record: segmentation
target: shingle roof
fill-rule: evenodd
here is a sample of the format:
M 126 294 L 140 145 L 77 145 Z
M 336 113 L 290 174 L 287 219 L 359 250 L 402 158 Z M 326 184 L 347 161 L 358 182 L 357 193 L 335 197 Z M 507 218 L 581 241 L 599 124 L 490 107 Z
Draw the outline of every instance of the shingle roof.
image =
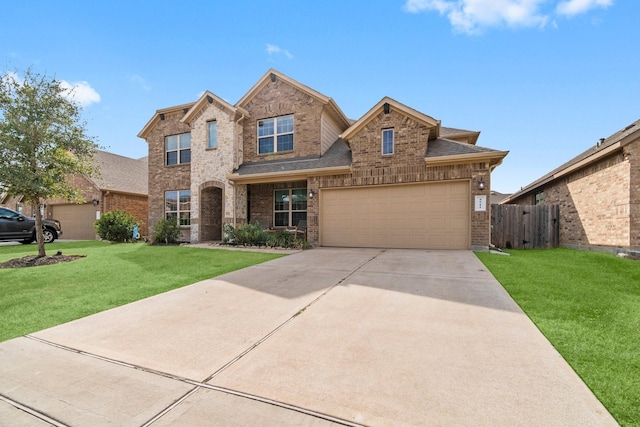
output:
M 244 163 L 234 172 L 240 175 L 245 175 L 294 171 L 302 171 L 310 169 L 338 167 L 343 166 L 349 166 L 351 163 L 351 152 L 344 140 L 338 139 L 325 153 L 323 156 L 314 156 L 301 158 Z
M 498 152 L 498 150 L 483 147 L 441 138 L 437 138 L 437 139 L 429 141 L 427 145 L 426 158 L 432 158 L 445 156 L 462 155 L 490 152 Z
M 471 133 L 475 133 L 476 131 L 467 130 L 448 127 L 441 126 L 440 131 L 440 136 L 442 137 L 446 137 L 450 135 L 462 134 Z
M 101 172 L 101 176 L 96 178 L 90 178 L 99 189 L 103 190 L 109 190 L 137 194 L 148 195 L 148 158 L 134 159 L 103 151 L 97 150 L 94 155 L 94 164 Z
M 555 175 L 586 159 L 615 144 L 627 136 L 640 130 L 640 119 L 613 134 L 607 138 L 602 139 L 595 145 L 566 162 L 545 175 L 524 187 L 519 191 L 511 195 L 505 202 L 507 202 L 538 187 L 543 184 L 553 180 Z

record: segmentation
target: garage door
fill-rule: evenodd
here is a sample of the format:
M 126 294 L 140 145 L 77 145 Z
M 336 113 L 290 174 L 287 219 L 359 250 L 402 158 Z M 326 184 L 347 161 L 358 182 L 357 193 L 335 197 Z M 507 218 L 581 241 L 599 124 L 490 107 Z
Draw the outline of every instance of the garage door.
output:
M 59 205 L 53 206 L 53 218 L 60 220 L 64 239 L 91 240 L 96 240 L 96 235 L 94 225 L 96 218 L 96 212 L 97 208 L 91 204 L 85 204 L 81 205 Z
M 330 189 L 322 189 L 320 196 L 320 245 L 325 246 L 442 249 L 468 249 L 470 237 L 470 198 L 468 181 L 457 182 Z

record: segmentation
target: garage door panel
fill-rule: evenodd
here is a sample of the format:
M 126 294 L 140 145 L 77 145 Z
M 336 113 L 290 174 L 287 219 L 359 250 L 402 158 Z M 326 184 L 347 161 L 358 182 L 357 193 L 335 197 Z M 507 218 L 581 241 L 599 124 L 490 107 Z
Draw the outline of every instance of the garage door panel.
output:
M 457 182 L 332 189 L 323 189 L 320 196 L 321 207 L 320 214 L 320 223 L 321 244 L 326 246 L 455 249 L 465 249 L 469 248 L 470 232 L 470 205 L 469 184 L 466 180 Z
M 72 205 L 57 205 L 53 206 L 53 218 L 57 219 L 60 221 L 64 239 L 85 240 L 96 240 L 96 235 L 94 225 L 96 218 L 96 212 L 97 208 L 91 204 L 84 204 L 80 205 L 74 204 Z

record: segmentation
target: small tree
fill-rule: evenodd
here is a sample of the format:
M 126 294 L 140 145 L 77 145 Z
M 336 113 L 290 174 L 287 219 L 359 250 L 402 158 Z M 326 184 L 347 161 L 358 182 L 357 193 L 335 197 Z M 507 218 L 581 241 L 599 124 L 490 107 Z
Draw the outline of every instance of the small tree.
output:
M 104 214 L 97 220 L 94 226 L 98 235 L 103 239 L 113 242 L 125 242 L 133 239 L 133 232 L 135 224 L 135 219 L 128 213 L 121 211 L 112 211 Z
M 46 256 L 42 231 L 42 218 L 40 207 L 43 200 L 50 198 L 62 198 L 76 201 L 80 196 L 79 191 L 65 182 L 65 177 L 75 174 L 95 175 L 96 171 L 91 162 L 94 152 L 98 147 L 92 138 L 86 135 L 86 124 L 80 121 L 81 108 L 75 101 L 71 100 L 69 90 L 62 87 L 60 81 L 34 72 L 29 68 L 22 79 L 15 73 L 8 73 L 0 77 L 0 188 L 12 195 L 22 195 L 24 201 L 32 205 L 34 209 L 36 222 L 36 234 L 39 256 Z

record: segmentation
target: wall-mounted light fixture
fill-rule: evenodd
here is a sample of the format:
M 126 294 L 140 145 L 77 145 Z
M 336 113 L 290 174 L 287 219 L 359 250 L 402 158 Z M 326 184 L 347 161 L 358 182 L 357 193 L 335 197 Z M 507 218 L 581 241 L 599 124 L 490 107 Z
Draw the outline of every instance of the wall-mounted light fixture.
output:
M 484 182 L 482 178 L 481 177 L 478 183 L 478 189 L 480 190 L 484 190 Z
M 98 206 L 99 205 L 99 201 L 98 199 L 94 199 L 93 198 L 92 203 L 94 206 Z
M 315 194 L 313 190 L 310 190 L 308 195 L 310 199 L 313 199 Z

